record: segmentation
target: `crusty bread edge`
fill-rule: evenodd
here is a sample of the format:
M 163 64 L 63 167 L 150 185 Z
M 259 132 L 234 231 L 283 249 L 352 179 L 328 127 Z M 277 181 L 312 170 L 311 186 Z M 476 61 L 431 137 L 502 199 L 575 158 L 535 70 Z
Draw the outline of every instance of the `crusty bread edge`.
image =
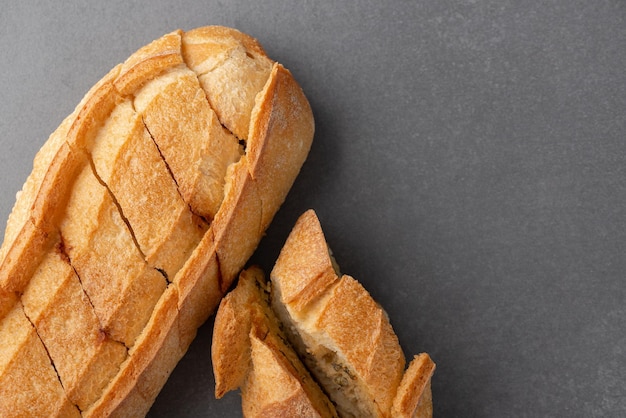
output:
M 247 221 L 241 217 L 242 204 L 253 192 L 247 190 L 246 186 L 255 183 L 272 181 L 273 176 L 282 174 L 276 170 L 286 168 L 273 166 L 253 180 L 246 157 L 235 168 L 234 178 L 244 177 L 244 181 L 229 189 L 214 221 L 201 242 L 176 278 L 163 295 L 148 324 L 140 336 L 128 359 L 116 377 L 110 384 L 100 400 L 84 413 L 85 417 L 107 415 L 123 417 L 145 415 L 175 366 L 185 353 L 195 334 L 196 329 L 213 313 L 225 290 L 232 284 L 233 277 L 222 277 L 219 251 L 221 246 L 235 248 L 238 243 L 246 242 L 245 254 L 238 257 L 240 265 L 232 270 L 240 270 L 256 248 L 265 229 L 283 201 L 308 154 L 313 138 L 313 113 L 302 91 L 289 72 L 275 70 L 275 73 L 288 78 L 287 88 L 276 89 L 271 76 L 264 91 L 271 104 L 269 107 L 265 101 L 257 102 L 256 107 L 263 105 L 264 109 L 255 111 L 267 120 L 271 120 L 276 112 L 284 113 L 287 108 L 296 122 L 305 125 L 303 129 L 292 128 L 296 135 L 286 136 L 284 131 L 274 128 L 277 124 L 267 123 L 261 129 L 256 126 L 258 118 L 252 118 L 250 131 L 255 133 L 248 141 L 262 151 L 251 154 L 253 164 L 262 159 L 269 161 L 279 156 L 280 148 L 266 146 L 269 142 L 273 145 L 286 141 L 299 141 L 296 147 L 288 147 L 294 152 L 282 161 L 287 162 L 292 178 L 280 184 L 280 191 L 269 187 L 263 188 L 277 195 L 271 201 L 272 205 L 263 206 L 263 218 L 267 223 L 254 230 L 238 227 Z M 181 294 L 178 285 L 189 289 L 195 287 L 213 288 L 214 294 L 207 296 L 204 308 L 190 319 L 181 322 L 180 307 L 192 305 L 188 301 L 197 294 L 191 290 Z M 294 96 L 302 104 L 307 104 L 299 108 L 293 106 Z M 292 124 L 292 119 L 280 122 Z M 209 283 L 202 286 L 203 281 Z
M 335 265 L 329 252 L 320 222 L 314 210 L 310 208 L 298 218 L 283 247 L 271 273 L 272 287 L 272 303 L 274 310 L 283 321 L 288 329 L 292 327 L 300 328 L 299 321 L 320 323 L 319 310 L 326 306 L 338 282 L 330 279 L 331 284 L 319 286 L 316 282 L 321 279 L 325 284 L 328 280 L 323 279 L 330 265 Z M 389 394 L 387 410 L 381 411 L 384 416 L 401 417 L 432 417 L 432 401 L 430 382 L 436 366 L 428 354 L 422 353 L 414 357 L 406 370 L 403 354 L 397 381 Z M 300 271 L 307 271 L 307 266 L 302 266 L 302 248 L 324 248 L 324 250 L 317 249 L 320 254 L 305 253 L 316 261 L 316 269 L 309 271 L 314 276 L 305 284 L 315 290 L 311 296 L 304 288 L 292 295 L 286 302 L 281 294 L 281 286 L 287 285 L 284 280 L 307 280 L 303 278 L 294 279 Z M 386 322 L 386 314 L 379 308 L 372 310 L 371 316 L 375 311 L 383 316 L 379 318 L 388 325 L 386 333 L 388 338 L 393 333 L 393 344 L 381 344 L 375 352 L 377 354 L 368 358 L 366 368 L 371 372 L 389 350 L 401 350 L 390 323 Z M 390 384 L 387 378 L 383 378 L 384 370 L 378 369 L 372 373 L 366 372 L 368 387 L 383 387 Z M 360 293 L 370 295 L 359 283 Z M 307 240 L 316 242 L 325 241 L 323 246 L 315 245 Z M 299 319 L 292 316 L 291 311 L 299 312 Z M 354 280 L 344 274 L 341 280 L 349 279 Z M 332 321 L 335 316 L 330 315 L 327 320 Z M 347 306 L 349 302 L 336 304 Z M 325 262 L 320 262 L 320 257 Z M 313 314 L 315 319 L 310 319 Z
M 392 416 L 395 418 L 425 418 L 432 417 L 432 403 L 431 382 L 436 366 L 435 364 L 427 353 L 420 353 L 413 358 L 404 374 L 393 401 L 392 410 Z
M 282 325 L 270 306 L 269 295 L 270 287 L 261 268 L 257 266 L 251 266 L 241 272 L 237 286 L 223 298 L 216 313 L 211 352 L 216 385 L 214 394 L 220 399 L 226 392 L 241 388 L 243 416 L 282 416 L 289 417 L 294 415 L 325 417 L 336 417 L 337 414 L 331 402 L 311 376 L 291 345 L 287 341 Z

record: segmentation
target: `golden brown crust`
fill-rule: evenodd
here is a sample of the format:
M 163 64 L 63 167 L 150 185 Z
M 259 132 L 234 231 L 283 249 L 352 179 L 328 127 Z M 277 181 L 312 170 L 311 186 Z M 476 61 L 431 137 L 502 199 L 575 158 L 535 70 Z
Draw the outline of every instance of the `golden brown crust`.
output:
M 189 192 L 177 187 L 175 175 L 167 187 L 162 183 L 150 183 L 151 178 L 124 185 L 129 176 L 142 174 L 123 171 L 129 166 L 112 163 L 105 158 L 104 170 L 95 154 L 106 139 L 101 137 L 112 113 L 126 101 L 133 101 L 140 88 L 193 62 L 183 60 L 183 31 L 175 31 L 140 49 L 96 84 L 45 145 L 36 160 L 33 171 L 19 196 L 9 221 L 0 255 L 0 327 L 15 309 L 37 269 L 59 242 L 65 244 L 64 251 L 77 276 L 105 339 L 128 348 L 128 355 L 98 398 L 88 387 L 84 395 L 74 394 L 71 399 L 85 409 L 84 416 L 132 416 L 145 414 L 176 364 L 192 341 L 197 329 L 214 310 L 223 294 L 256 247 L 268 222 L 277 210 L 287 190 L 275 192 L 281 199 L 262 195 L 274 189 L 260 183 L 271 180 L 271 175 L 254 179 L 246 156 L 240 157 L 240 146 L 229 132 L 220 129 L 235 144 L 228 156 L 214 154 L 211 169 L 219 165 L 209 176 L 214 183 L 217 197 L 205 217 L 212 225 L 195 230 L 201 223 L 192 212 L 196 188 Z M 253 100 L 266 84 L 272 64 L 255 40 L 232 29 L 214 27 L 190 32 L 185 58 L 206 60 L 212 44 L 226 45 L 227 52 L 236 49 L 235 60 L 226 56 L 217 78 L 205 74 L 204 81 L 196 79 L 196 86 L 219 83 L 244 83 L 217 86 L 215 91 L 225 94 L 232 90 L 245 92 L 246 99 L 235 110 L 218 108 L 226 97 L 215 100 L 217 107 L 205 113 L 224 115 L 228 123 L 246 130 L 241 137 L 247 139 L 253 108 L 266 105 Z M 169 234 L 157 247 L 169 257 L 176 252 L 170 247 L 183 248 L 182 255 L 162 265 L 142 243 L 143 220 L 134 219 L 124 196 L 137 200 L 141 195 L 131 192 L 148 185 L 175 190 L 166 201 L 179 201 L 177 210 L 160 206 L 167 216 L 174 213 L 175 221 L 166 226 L 149 229 L 145 236 Z M 285 141 L 299 141 L 302 145 L 289 155 L 279 155 L 287 164 L 288 173 L 295 176 L 304 160 L 312 139 L 312 133 L 303 138 L 285 137 Z M 51 291 L 40 293 L 47 296 L 46 307 L 37 323 L 43 330 L 56 314 L 74 319 L 78 311 L 68 309 L 53 313 L 52 307 L 63 306 Z M 149 133 L 146 114 L 140 109 L 134 123 L 144 143 L 160 144 Z M 98 355 L 85 359 L 86 369 L 78 381 L 85 382 L 102 372 Z M 290 111 L 295 123 L 313 124 L 307 102 L 304 109 Z M 265 112 L 285 114 L 279 107 L 305 104 L 280 101 L 270 91 L 273 104 Z M 50 414 L 66 412 L 75 407 L 66 401 L 62 406 L 49 402 Z M 280 141 L 277 133 L 255 128 L 259 137 Z M 37 375 L 43 366 L 41 362 L 24 364 L 24 370 Z M 167 162 L 166 153 L 152 154 L 155 163 Z M 142 153 L 133 148 L 127 155 L 129 164 Z M 180 232 L 180 225 L 191 225 L 191 233 Z M 275 187 L 290 186 L 292 181 L 280 180 Z M 221 142 L 209 138 L 210 147 L 221 147 Z M 225 76 L 238 62 L 245 66 Z M 32 337 L 41 344 L 42 339 L 34 332 Z M 167 96 L 168 101 L 178 100 L 175 94 Z M 248 82 L 246 68 L 254 73 Z M 161 217 L 157 210 L 150 219 Z M 53 334 L 49 347 L 56 344 Z M 48 365 L 56 360 L 46 357 Z M 155 267 L 167 273 L 165 278 Z M 212 122 L 214 127 L 226 122 Z M 200 75 L 187 70 L 187 75 Z M 195 172 L 202 174 L 205 166 Z M 49 334 L 57 333 L 52 326 Z
M 12 257 L 7 253 L 11 250 L 24 247 L 16 242 L 16 240 L 28 241 L 27 237 L 32 235 L 24 230 L 29 226 L 34 229 L 34 224 L 29 221 L 31 217 L 30 211 L 47 171 L 59 150 L 65 143 L 65 139 L 73 120 L 74 114 L 67 117 L 43 145 L 35 157 L 32 170 L 21 190 L 17 194 L 16 202 L 8 219 L 5 231 L 4 240 L 0 252 L 0 260 L 2 260 L 2 271 L 3 275 L 0 281 L 6 288 L 19 286 L 10 286 L 6 276 L 10 270 L 7 266 L 11 263 Z
M 272 306 L 288 329 L 290 337 L 306 364 L 335 403 L 338 413 L 346 416 L 395 417 L 392 407 L 395 398 L 404 411 L 408 409 L 411 401 L 420 402 L 420 407 L 413 408 L 428 416 L 427 395 L 423 386 L 417 385 L 415 375 L 422 370 L 413 364 L 402 382 L 405 359 L 397 338 L 383 309 L 355 279 L 347 275 L 337 278 L 335 265 L 329 251 L 318 219 L 314 211 L 309 210 L 300 217 L 289 236 L 271 273 L 272 291 Z M 399 387 L 403 390 L 401 395 L 396 393 Z
M 199 75 L 200 82 L 207 95 L 208 100 L 223 125 L 238 138 L 247 140 L 251 124 L 250 119 L 256 105 L 254 99 L 266 83 L 271 69 L 272 63 L 256 40 L 249 36 L 233 29 L 216 26 L 209 26 L 186 32 L 183 36 L 183 57 L 188 66 Z
M 60 226 L 60 231 L 67 254 L 96 312 L 104 331 L 114 339 L 122 342 L 128 347 L 132 347 L 135 340 L 147 322 L 153 308 L 166 286 L 166 281 L 157 271 L 149 267 L 134 243 L 133 238 L 107 189 L 98 182 L 90 167 L 86 166 L 76 180 L 71 197 L 66 208 L 66 214 Z
M 25 315 L 21 304 L 17 303 L 0 324 L 0 386 L 0 416 L 5 417 L 45 416 L 62 417 L 80 417 L 80 412 L 67 398 L 65 393 L 50 362 L 44 346 L 39 338 L 35 329 Z
M 262 417 L 266 416 L 287 417 L 297 416 L 310 417 L 337 417 L 336 412 L 332 404 L 312 378 L 292 348 L 286 341 L 286 337 L 275 315 L 269 305 L 268 285 L 261 270 L 255 266 L 241 272 L 237 286 L 221 302 L 215 320 L 212 349 L 213 368 L 216 380 L 216 397 L 220 398 L 228 391 L 241 388 L 243 414 L 247 417 Z
M 314 328 L 321 331 L 333 342 L 333 347 L 353 368 L 358 379 L 362 379 L 369 397 L 379 410 L 376 416 L 387 416 L 402 376 L 405 360 L 397 338 L 383 310 L 360 284 L 350 276 L 344 275 L 333 289 L 331 294 L 320 311 Z
M 392 416 L 400 418 L 430 418 L 433 414 L 432 406 L 431 379 L 435 369 L 435 365 L 428 354 L 422 352 L 414 357 L 404 374 L 393 403 Z
M 258 331 L 253 329 L 250 335 L 252 369 L 248 374 L 242 390 L 242 407 L 245 417 L 305 417 L 318 418 L 336 416 L 334 409 L 330 409 L 331 403 L 327 400 L 321 401 L 308 391 L 300 375 L 301 371 L 296 370 L 285 353 L 275 334 L 270 333 L 259 335 Z
M 169 286 L 155 307 L 149 322 L 129 353 L 129 357 L 122 365 L 120 371 L 106 388 L 102 397 L 89 409 L 82 414 L 87 417 L 112 416 L 144 416 L 148 411 L 150 406 L 178 360 L 182 357 L 179 329 L 179 318 L 176 313 L 179 296 L 175 286 Z
M 71 115 L 70 114 L 50 137 L 35 158 L 33 170 L 22 189 L 18 194 L 14 208 L 9 218 L 0 255 L 0 286 L 7 291 L 21 293 L 46 251 L 50 249 L 55 239 L 55 226 L 65 207 L 74 179 L 86 163 L 85 156 L 80 152 L 93 137 L 103 121 L 114 107 L 117 99 L 112 83 L 119 72 L 120 66 L 116 66 L 90 89 Z
M 209 233 L 207 233 L 190 258 L 160 299 L 144 331 L 131 350 L 129 359 L 122 366 L 120 373 L 112 380 L 101 399 L 83 415 L 88 417 L 111 416 L 125 417 L 131 415 L 141 416 L 146 414 L 160 389 L 165 383 L 176 364 L 184 354 L 191 343 L 197 329 L 215 309 L 221 297 L 218 285 L 218 272 L 214 244 Z
M 194 216 L 178 192 L 176 184 L 142 120 L 141 116 L 134 110 L 130 100 L 126 100 L 118 104 L 99 133 L 91 150 L 91 159 L 99 180 L 103 182 L 114 197 L 147 263 L 152 267 L 161 271 L 168 277 L 173 278 L 196 246 L 208 228 L 201 219 Z
M 228 178 L 223 206 L 215 218 L 211 226 L 214 236 L 218 261 L 221 274 L 221 288 L 224 293 L 231 285 L 242 266 L 252 254 L 258 245 L 258 241 L 242 239 L 246 236 L 246 231 L 254 231 L 260 236 L 261 231 L 262 205 L 258 192 L 256 182 L 252 180 L 247 169 L 247 160 L 245 156 L 238 163 L 232 166 L 232 173 Z
M 115 81 L 115 87 L 120 94 L 124 96 L 135 93 L 141 85 L 155 77 L 165 70 L 180 64 L 183 62 L 181 52 L 181 42 L 182 30 L 177 30 L 160 38 L 141 48 L 128 58 L 121 67 L 119 75 Z
M 0 323 L 4 317 L 12 310 L 15 304 L 18 300 L 18 295 L 13 292 L 8 292 L 0 288 Z
M 214 25 L 210 26 L 199 27 L 185 32 L 184 36 L 185 46 L 189 47 L 191 45 L 195 46 L 195 51 L 185 54 L 185 60 L 190 67 L 196 67 L 217 54 L 214 49 L 211 49 L 207 44 L 214 44 L 218 45 L 222 44 L 238 46 L 237 44 L 242 45 L 249 54 L 267 59 L 265 51 L 260 43 L 252 37 L 235 29 L 228 27 Z M 188 61 L 187 58 L 193 58 L 195 61 Z
M 225 180 L 224 173 L 229 165 L 238 161 L 244 151 L 235 136 L 222 127 L 213 109 L 211 109 L 195 73 L 183 65 L 176 67 L 159 77 L 149 82 L 135 95 L 134 107 L 141 115 L 146 127 L 168 165 L 182 198 L 188 203 L 194 213 L 210 221 L 214 218 L 223 201 Z
M 112 340 L 102 331 L 99 321 L 74 271 L 61 251 L 47 253 L 22 296 L 24 311 L 35 327 L 50 356 L 55 359 L 54 365 L 68 398 L 83 411 L 98 399 L 108 381 L 114 377 L 120 365 L 127 355 L 127 351 L 123 344 Z M 74 324 L 70 328 L 66 324 Z
M 329 251 L 319 220 L 313 210 L 309 210 L 301 215 L 290 233 L 279 255 L 271 274 L 273 282 L 278 282 L 283 303 L 290 305 L 296 314 L 303 313 L 307 306 L 325 292 L 327 288 L 339 280 L 330 256 Z
M 179 300 L 177 308 L 179 319 L 179 336 L 181 352 L 185 352 L 195 336 L 198 329 L 216 309 L 223 295 L 220 285 L 220 274 L 213 235 L 209 232 L 203 238 L 174 280 L 174 284 L 178 287 Z
M 248 169 L 253 180 L 257 182 L 263 206 L 262 229 L 266 229 L 274 215 L 273 208 L 279 207 L 282 203 L 309 151 L 314 134 L 314 124 L 311 108 L 302 90 L 288 70 L 278 63 L 274 63 L 269 78 L 262 91 L 257 95 L 251 118 L 247 150 L 248 162 Z
M 254 304 L 259 302 L 258 295 L 254 289 L 255 283 L 250 270 L 245 270 L 241 275 L 237 286 L 223 298 L 216 313 L 213 331 L 213 342 L 211 346 L 211 355 L 215 379 L 215 395 L 218 399 L 223 397 L 228 392 L 242 386 L 251 365 L 250 333 L 254 311 Z

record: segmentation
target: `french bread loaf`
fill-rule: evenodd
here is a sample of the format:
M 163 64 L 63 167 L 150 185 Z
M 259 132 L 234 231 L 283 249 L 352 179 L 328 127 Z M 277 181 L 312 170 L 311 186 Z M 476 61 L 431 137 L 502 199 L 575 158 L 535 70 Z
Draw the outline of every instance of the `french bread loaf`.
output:
M 40 149 L 8 220 L 0 260 L 0 416 L 118 416 L 144 416 L 176 364 L 184 354 L 200 326 L 213 311 L 258 244 L 304 163 L 313 139 L 314 121 L 307 99 L 289 71 L 269 58 L 256 40 L 234 29 L 214 26 L 169 33 L 138 50 L 96 83 Z

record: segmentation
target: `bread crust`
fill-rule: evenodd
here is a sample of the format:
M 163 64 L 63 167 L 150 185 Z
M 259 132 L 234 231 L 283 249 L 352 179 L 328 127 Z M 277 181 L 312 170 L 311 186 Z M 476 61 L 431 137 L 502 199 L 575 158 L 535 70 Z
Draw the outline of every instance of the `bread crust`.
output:
M 229 165 L 238 161 L 244 151 L 235 136 L 222 126 L 214 111 L 210 106 L 196 74 L 184 65 L 179 65 L 166 72 L 161 76 L 145 84 L 137 93 L 133 101 L 134 108 L 141 114 L 145 126 L 165 160 L 183 198 L 189 205 L 193 213 L 209 221 L 213 219 L 220 207 L 224 197 L 224 173 Z
M 225 296 L 221 302 L 215 320 L 212 349 L 213 368 L 216 381 L 215 397 L 220 398 L 228 391 L 241 388 L 243 413 L 245 417 L 337 417 L 334 406 L 314 381 L 288 342 L 281 325 L 270 307 L 269 296 L 269 286 L 260 268 L 251 267 L 240 274 L 236 288 Z
M 260 44 L 254 39 L 241 33 L 217 26 L 209 26 L 188 31 L 183 38 L 183 57 L 188 66 L 197 73 L 200 82 L 207 95 L 208 100 L 223 125 L 239 139 L 248 139 L 249 129 L 255 124 L 250 120 L 256 106 L 255 98 L 266 83 L 273 63 L 266 55 Z
M 98 398 L 104 387 L 117 372 L 121 364 L 127 356 L 126 347 L 121 343 L 113 340 L 106 335 L 76 275 L 61 248 L 47 254 L 30 282 L 21 299 L 25 314 L 32 323 L 51 358 L 55 359 L 54 367 L 58 374 L 68 398 L 83 411 Z M 67 327 L 68 323 L 76 326 Z
M 99 182 L 89 166 L 86 166 L 77 178 L 66 208 L 66 215 L 59 226 L 59 232 L 62 238 L 63 246 L 86 294 L 89 298 L 104 332 L 112 338 L 130 348 L 147 322 L 154 306 L 166 286 L 166 282 L 159 272 L 148 265 L 134 242 L 133 237 L 108 190 Z
M 288 356 L 285 352 L 284 344 L 277 335 L 272 333 L 267 333 L 260 334 L 258 328 L 253 328 L 250 335 L 252 365 L 242 389 L 242 407 L 245 417 L 251 418 L 256 417 L 299 417 L 316 418 L 337 417 L 331 403 L 316 386 L 313 393 L 311 381 L 306 381 L 311 377 L 302 377 L 303 369 L 299 370 L 294 366 L 294 361 L 299 361 L 294 355 Z
M 100 131 L 90 152 L 95 174 L 112 194 L 130 228 L 140 250 L 150 266 L 159 270 L 168 278 L 174 277 L 209 227 L 190 211 L 188 205 L 182 198 L 164 160 L 146 128 L 141 115 L 134 110 L 131 100 L 124 100 L 118 104 Z
M 0 416 L 5 417 L 47 416 L 56 417 L 80 417 L 80 412 L 68 399 L 49 360 L 47 353 L 33 326 L 24 313 L 21 303 L 17 302 L 0 324 L 0 340 L 3 344 L 0 354 Z
M 432 404 L 431 379 L 435 370 L 435 364 L 427 353 L 423 353 L 415 355 L 405 372 L 394 399 L 392 409 L 392 416 L 399 418 L 427 418 L 432 417 L 433 413 Z
M 233 29 L 209 26 L 188 32 L 174 31 L 141 48 L 127 60 L 113 69 L 89 91 L 74 111 L 48 140 L 35 160 L 33 170 L 17 200 L 8 222 L 0 259 L 0 326 L 14 310 L 25 311 L 20 301 L 41 261 L 61 242 L 88 298 L 87 310 L 94 314 L 107 337 L 125 345 L 128 353 L 115 375 L 99 393 L 80 403 L 82 416 L 141 416 L 146 414 L 165 381 L 190 344 L 198 328 L 215 309 L 219 301 L 260 241 L 262 234 L 284 199 L 308 153 L 313 137 L 313 115 L 304 94 L 288 72 L 268 59 L 256 40 Z M 237 127 L 236 137 L 247 142 L 246 154 L 228 157 L 221 169 L 226 175 L 226 181 L 216 186 L 223 198 L 205 218 L 211 224 L 194 239 L 181 241 L 181 245 L 189 245 L 182 257 L 165 265 L 152 260 L 149 250 L 143 250 L 138 233 L 146 220 L 133 220 L 124 216 L 127 204 L 117 196 L 133 195 L 130 189 L 149 184 L 150 179 L 118 188 L 106 182 L 117 175 L 123 180 L 131 174 L 121 174 L 137 153 L 130 152 L 127 162 L 107 176 L 93 159 L 93 152 L 104 140 L 99 136 L 114 110 L 130 99 L 147 84 L 177 67 L 186 66 L 197 75 L 199 86 L 207 86 L 194 67 L 204 65 L 216 43 L 244 53 L 243 61 L 235 59 L 223 63 L 228 69 L 239 62 L 246 64 L 226 77 L 209 81 L 221 91 L 244 88 L 246 101 L 236 109 L 214 109 L 221 125 Z M 101 288 L 105 303 L 100 304 L 97 297 L 89 295 L 88 277 L 102 275 L 103 270 L 94 271 L 90 261 L 81 267 L 81 245 L 85 238 L 73 234 L 71 225 L 79 215 L 78 210 L 68 220 L 67 204 L 76 201 L 76 207 L 102 216 L 93 229 L 94 237 L 101 233 L 101 226 L 113 222 L 110 213 L 118 213 L 117 226 L 131 237 L 111 256 L 122 257 L 133 252 L 140 255 L 126 269 L 145 268 L 158 275 L 161 288 L 154 291 L 151 299 L 137 293 L 135 297 L 149 314 L 137 326 L 129 328 L 126 323 L 132 316 L 114 308 L 99 308 L 113 302 L 105 287 Z M 195 220 L 190 194 L 177 191 L 186 203 L 177 209 L 183 218 Z M 66 402 L 59 406 L 49 402 L 50 415 L 65 413 L 76 406 Z M 25 363 L 24 370 L 37 375 L 40 363 Z M 76 181 L 92 175 L 90 187 L 76 187 Z M 246 82 L 246 70 L 254 71 L 254 83 Z M 164 233 L 157 227 L 146 234 L 150 237 Z M 8 354 L 2 347 L 0 356 L 17 356 L 21 350 Z M 142 113 L 137 128 L 146 129 Z M 93 192 L 101 197 L 88 204 Z M 143 140 L 153 141 L 144 129 Z M 164 228 L 176 234 L 178 226 Z M 257 127 L 259 118 L 270 122 Z M 137 284 L 133 278 L 127 282 L 131 288 Z M 169 187 L 178 187 L 173 176 Z M 176 242 L 171 235 L 162 242 Z M 40 338 L 34 331 L 31 336 L 41 343 Z M 274 158 L 280 158 L 281 164 L 272 163 Z M 106 161 L 104 171 L 112 167 Z M 96 205 L 109 199 L 105 206 Z
M 252 273 L 248 270 L 240 275 L 240 280 L 236 288 L 225 296 L 220 303 L 215 316 L 211 349 L 211 356 L 215 378 L 215 398 L 220 399 L 228 392 L 237 389 L 243 385 L 251 365 L 251 356 L 250 333 L 252 326 L 252 317 L 257 311 L 255 304 L 260 302 L 258 293 L 254 288 L 256 279 L 252 277 Z
M 292 306 L 295 314 L 306 312 L 307 308 L 331 286 L 339 280 L 338 271 L 333 261 L 317 216 L 313 210 L 308 210 L 300 216 L 290 233 L 271 272 L 273 282 L 279 281 L 277 289 L 280 293 L 283 304 Z M 283 281 L 282 278 L 290 278 Z
M 405 375 L 405 359 L 397 338 L 386 314 L 359 282 L 347 275 L 339 276 L 316 214 L 312 209 L 300 216 L 289 236 L 270 275 L 272 286 L 272 306 L 289 331 L 290 338 L 311 371 L 336 405 L 340 416 L 388 417 L 411 416 L 416 410 L 428 417 L 432 414 L 432 407 L 427 388 L 435 366 L 426 354 L 413 361 Z

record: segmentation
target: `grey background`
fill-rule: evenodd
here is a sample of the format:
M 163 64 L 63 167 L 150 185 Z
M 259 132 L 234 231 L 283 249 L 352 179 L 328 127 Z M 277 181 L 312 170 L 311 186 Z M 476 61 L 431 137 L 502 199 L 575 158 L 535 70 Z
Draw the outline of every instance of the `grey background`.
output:
M 407 356 L 427 350 L 438 365 L 432 385 L 436 417 L 626 416 L 626 257 L 626 178 L 624 138 L 626 131 L 626 2 L 622 1 L 396 1 L 320 2 L 166 1 L 137 2 L 117 1 L 86 2 L 6 1 L 0 9 L 0 181 L 2 226 L 43 142 L 98 78 L 141 46 L 171 30 L 213 24 L 233 26 L 258 38 L 272 57 L 291 69 L 312 103 L 318 129 L 309 159 L 252 261 L 269 270 L 295 220 L 306 209 L 315 208 L 343 271 L 357 278 L 387 310 Z M 207 322 L 150 411 L 150 417 L 241 416 L 240 396 L 234 392 L 218 402 L 213 397 L 214 382 L 210 361 L 211 321 Z

